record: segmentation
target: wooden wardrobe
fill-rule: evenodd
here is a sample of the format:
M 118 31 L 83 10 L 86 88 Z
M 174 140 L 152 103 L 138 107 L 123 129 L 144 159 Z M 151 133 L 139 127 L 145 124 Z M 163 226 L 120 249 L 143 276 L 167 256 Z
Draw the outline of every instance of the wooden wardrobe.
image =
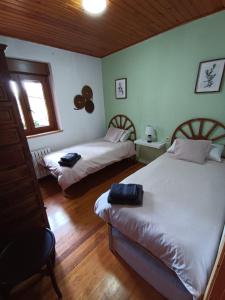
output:
M 5 54 L 6 45 L 0 44 L 0 248 L 2 248 L 8 241 L 19 233 L 34 227 L 49 226 L 46 213 L 37 182 L 27 141 L 20 118 L 16 102 L 9 85 L 9 80 L 10 76 L 7 69 Z

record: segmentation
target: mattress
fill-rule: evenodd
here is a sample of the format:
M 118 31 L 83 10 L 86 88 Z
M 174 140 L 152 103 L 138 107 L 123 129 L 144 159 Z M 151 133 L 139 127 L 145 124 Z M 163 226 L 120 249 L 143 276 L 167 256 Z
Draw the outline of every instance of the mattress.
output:
M 145 249 L 135 242 L 132 241 L 125 236 L 121 234 L 118 230 L 112 227 L 109 231 L 110 236 L 111 250 L 118 255 L 129 265 L 147 282 L 163 296 L 169 300 L 191 300 L 192 298 L 191 294 L 187 290 L 179 279 L 173 271 L 169 269 L 166 265 L 152 255 Z
M 225 174 L 225 162 L 220 163 L 211 161 L 207 161 L 204 165 L 174 159 L 170 155 L 166 153 L 145 167 L 125 179 L 123 183 L 135 183 L 143 185 L 144 191 L 143 206 L 139 207 L 133 207 L 117 205 L 110 205 L 107 201 L 108 192 L 104 193 L 97 201 L 95 205 L 95 212 L 99 216 L 129 238 L 144 247 L 176 273 L 179 278 L 194 299 L 198 299 L 204 293 L 217 253 L 225 219 L 225 186 L 224 182 Z
M 44 157 L 44 162 L 45 166 L 49 169 L 52 175 L 58 178 L 58 182 L 61 187 L 64 190 L 73 184 L 79 181 L 88 175 L 97 171 L 109 165 L 129 157 L 135 155 L 135 148 L 134 143 L 130 141 L 115 143 L 108 142 L 101 138 L 90 142 L 73 146 L 68 148 L 65 148 L 59 151 L 55 152 L 49 154 Z M 65 167 L 61 167 L 58 163 L 61 157 L 68 153 L 78 153 L 83 157 L 71 168 Z

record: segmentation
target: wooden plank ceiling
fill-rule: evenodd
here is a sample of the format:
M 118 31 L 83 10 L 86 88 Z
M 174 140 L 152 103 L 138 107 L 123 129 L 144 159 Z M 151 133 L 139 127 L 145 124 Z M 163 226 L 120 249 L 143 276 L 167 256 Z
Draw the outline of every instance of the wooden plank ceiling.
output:
M 61 48 L 94 56 L 98 57 L 102 57 L 172 28 L 193 20 L 224 9 L 225 7 L 225 0 L 108 0 L 108 7 L 104 14 L 95 17 L 85 14 L 81 6 L 81 1 L 77 0 L 0 0 L 0 34 Z

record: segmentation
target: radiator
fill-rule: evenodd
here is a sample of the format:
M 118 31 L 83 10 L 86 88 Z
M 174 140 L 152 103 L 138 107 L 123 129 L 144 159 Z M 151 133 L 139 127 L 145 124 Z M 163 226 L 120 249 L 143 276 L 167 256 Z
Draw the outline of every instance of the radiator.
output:
M 34 150 L 31 151 L 32 159 L 33 159 L 33 163 L 35 171 L 37 178 L 38 179 L 42 178 L 50 174 L 50 172 L 43 166 L 44 164 L 43 157 L 52 151 L 51 150 L 49 147 L 45 147 L 47 148 L 42 148 Z

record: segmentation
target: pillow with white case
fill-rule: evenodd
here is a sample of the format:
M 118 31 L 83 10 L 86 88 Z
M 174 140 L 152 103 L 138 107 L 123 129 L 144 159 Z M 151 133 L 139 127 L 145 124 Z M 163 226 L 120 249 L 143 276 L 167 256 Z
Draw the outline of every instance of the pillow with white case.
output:
M 105 141 L 108 141 L 113 143 L 117 143 L 119 142 L 122 135 L 123 135 L 124 131 L 123 129 L 116 128 L 112 126 L 110 128 L 109 126 L 106 136 L 104 138 Z
M 218 144 L 212 144 L 211 147 L 208 157 L 209 160 L 218 161 L 216 162 L 221 162 L 222 160 L 222 156 L 224 149 L 224 145 Z
M 176 141 L 176 139 L 175 139 L 171 146 L 167 149 L 167 152 L 170 153 L 174 153 L 175 149 Z
M 129 130 L 124 130 L 124 132 L 121 137 L 120 140 L 120 142 L 124 142 L 128 140 L 130 136 L 131 132 L 130 128 Z

